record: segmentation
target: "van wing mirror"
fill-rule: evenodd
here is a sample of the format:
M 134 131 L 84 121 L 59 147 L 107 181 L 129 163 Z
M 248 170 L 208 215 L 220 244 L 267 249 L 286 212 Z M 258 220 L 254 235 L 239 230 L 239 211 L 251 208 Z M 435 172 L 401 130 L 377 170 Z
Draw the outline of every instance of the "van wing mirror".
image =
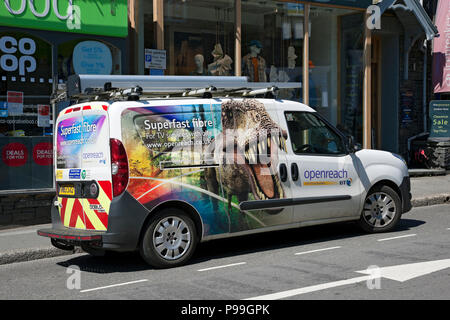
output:
M 351 153 L 357 152 L 358 151 L 363 149 L 359 143 L 356 143 L 354 136 L 350 135 L 347 135 L 347 144 L 348 148 Z

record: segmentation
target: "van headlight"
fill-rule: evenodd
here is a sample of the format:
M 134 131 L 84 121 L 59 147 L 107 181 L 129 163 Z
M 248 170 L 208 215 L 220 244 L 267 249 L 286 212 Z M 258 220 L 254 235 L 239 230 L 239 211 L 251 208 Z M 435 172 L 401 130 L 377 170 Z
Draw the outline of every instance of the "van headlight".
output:
M 400 155 L 393 153 L 392 154 L 393 156 L 399 159 L 404 163 L 407 168 L 408 166 L 406 160 Z

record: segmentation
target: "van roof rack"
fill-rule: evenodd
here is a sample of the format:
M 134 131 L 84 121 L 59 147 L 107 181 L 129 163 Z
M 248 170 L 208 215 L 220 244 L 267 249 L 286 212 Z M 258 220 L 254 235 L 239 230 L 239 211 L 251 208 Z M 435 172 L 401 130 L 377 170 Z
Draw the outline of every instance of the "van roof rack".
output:
M 275 97 L 280 89 L 294 89 L 303 87 L 300 82 L 248 82 L 247 77 L 225 76 L 220 77 L 212 76 L 147 76 L 125 75 L 71 75 L 68 79 L 64 92 L 55 93 L 53 102 L 65 100 L 138 100 L 142 97 L 156 98 L 157 97 L 196 97 L 211 98 L 218 95 L 226 97 L 233 96 L 242 96 L 246 97 L 251 96 L 262 95 L 265 97 Z

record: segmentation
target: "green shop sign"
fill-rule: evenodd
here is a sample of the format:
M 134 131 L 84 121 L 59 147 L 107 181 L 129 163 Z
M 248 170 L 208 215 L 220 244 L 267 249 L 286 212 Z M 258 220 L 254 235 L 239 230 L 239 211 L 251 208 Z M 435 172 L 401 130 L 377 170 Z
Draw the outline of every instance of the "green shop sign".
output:
M 430 102 L 430 106 L 429 113 L 431 125 L 430 130 L 430 139 L 437 138 L 450 138 L 450 101 L 446 100 L 440 100 L 442 101 L 435 100 Z
M 127 9 L 127 0 L 108 0 L 104 1 L 84 0 L 0 0 L 0 25 L 4 26 L 56 31 L 120 37 L 126 37 L 128 32 Z

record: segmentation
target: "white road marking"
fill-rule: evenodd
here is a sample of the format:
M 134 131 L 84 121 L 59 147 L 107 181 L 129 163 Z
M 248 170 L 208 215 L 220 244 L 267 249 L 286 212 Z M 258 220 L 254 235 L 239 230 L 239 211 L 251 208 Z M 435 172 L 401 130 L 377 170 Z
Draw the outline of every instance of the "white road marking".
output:
M 300 255 L 312 253 L 324 251 L 338 249 L 342 247 L 340 246 L 335 246 L 337 247 L 332 247 L 320 249 L 314 250 L 303 252 L 295 253 L 295 255 Z
M 405 235 L 401 236 L 388 238 L 380 239 L 377 240 L 378 242 L 392 240 L 403 238 L 416 236 L 418 234 L 408 234 L 410 235 Z
M 120 286 L 121 286 L 138 283 L 143 282 L 149 281 L 147 279 L 144 279 L 140 280 L 123 283 L 117 284 L 101 287 L 89 289 L 79 291 L 82 293 L 87 292 L 104 289 Z
M 271 294 L 265 295 L 249 298 L 243 300 L 276 300 L 313 292 L 331 288 L 353 284 L 361 282 L 366 281 L 372 278 L 372 276 L 363 276 L 360 277 L 344 280 L 337 281 L 323 284 L 306 287 L 297 289 L 289 290 Z
M 375 274 L 373 269 L 369 270 L 357 271 L 358 273 L 369 274 L 369 275 L 343 280 L 295 289 L 275 293 L 249 298 L 243 300 L 276 300 L 313 292 L 333 288 L 362 282 L 379 278 L 384 278 L 400 282 L 404 282 L 412 279 L 430 274 L 445 269 L 450 268 L 450 259 L 445 259 L 443 260 L 432 261 L 392 266 L 379 268 Z
M 205 271 L 213 270 L 223 268 L 234 266 L 246 264 L 246 262 L 242 262 L 238 263 L 230 264 L 226 265 L 213 267 L 196 270 L 200 272 Z

